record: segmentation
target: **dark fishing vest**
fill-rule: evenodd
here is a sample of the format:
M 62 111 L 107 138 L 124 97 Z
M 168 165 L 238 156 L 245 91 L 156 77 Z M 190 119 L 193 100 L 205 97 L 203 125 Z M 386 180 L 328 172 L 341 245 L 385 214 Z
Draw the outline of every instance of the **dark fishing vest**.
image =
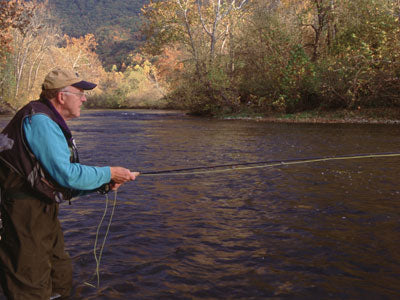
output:
M 29 103 L 16 113 L 16 114 L 0 135 L 0 166 L 8 172 L 6 179 L 1 181 L 1 188 L 6 191 L 12 191 L 33 192 L 39 195 L 46 203 L 59 202 L 65 200 L 69 200 L 78 194 L 78 191 L 65 188 L 56 183 L 44 169 L 31 151 L 25 137 L 23 126 L 24 120 L 31 117 L 36 114 L 44 114 L 50 118 L 59 125 L 64 134 L 71 152 L 70 160 L 73 164 L 79 162 L 79 160 L 76 146 L 69 130 L 65 124 L 60 115 L 55 113 L 50 107 L 51 104 L 46 104 L 47 100 L 37 100 Z

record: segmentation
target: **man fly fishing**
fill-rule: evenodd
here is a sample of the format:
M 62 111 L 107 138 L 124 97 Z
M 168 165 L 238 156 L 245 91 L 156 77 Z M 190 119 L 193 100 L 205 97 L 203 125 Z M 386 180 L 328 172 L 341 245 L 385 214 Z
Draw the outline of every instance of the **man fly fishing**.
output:
M 116 189 L 124 183 L 134 180 L 139 173 L 120 167 L 97 167 L 80 164 L 77 149 L 66 121 L 80 116 L 81 105 L 87 100 L 84 91 L 94 89 L 96 84 L 82 80 L 76 73 L 71 70 L 56 68 L 45 77 L 41 95 L 39 100 L 31 102 L 18 111 L 0 135 L 0 159 L 1 215 L 2 224 L 0 246 L 0 278 L 3 291 L 8 299 L 52 299 L 57 296 L 64 298 L 69 296 L 72 286 L 72 265 L 69 255 L 65 252 L 63 235 L 58 218 L 59 203 L 77 196 L 96 191 L 104 193 Z

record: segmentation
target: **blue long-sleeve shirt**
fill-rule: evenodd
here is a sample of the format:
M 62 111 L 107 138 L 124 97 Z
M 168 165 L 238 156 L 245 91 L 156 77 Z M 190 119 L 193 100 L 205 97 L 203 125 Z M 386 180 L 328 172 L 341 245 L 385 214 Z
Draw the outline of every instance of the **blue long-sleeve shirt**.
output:
M 25 136 L 31 150 L 43 167 L 55 181 L 64 187 L 76 190 L 85 191 L 93 190 L 106 183 L 110 182 L 111 178 L 111 174 L 110 167 L 100 167 L 88 166 L 77 163 L 70 163 L 70 150 L 64 135 L 57 123 L 56 123 L 47 116 L 43 114 L 37 114 L 29 118 L 25 118 L 23 126 Z

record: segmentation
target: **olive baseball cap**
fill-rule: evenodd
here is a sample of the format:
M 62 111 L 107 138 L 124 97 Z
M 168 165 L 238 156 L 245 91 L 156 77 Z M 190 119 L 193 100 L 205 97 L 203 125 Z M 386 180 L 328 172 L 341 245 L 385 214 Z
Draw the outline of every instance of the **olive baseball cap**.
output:
M 92 90 L 98 85 L 93 83 L 82 80 L 77 73 L 72 70 L 65 69 L 59 68 L 55 68 L 47 74 L 44 80 L 42 87 L 43 90 L 54 89 L 60 89 L 67 86 L 73 86 L 80 89 L 87 90 Z

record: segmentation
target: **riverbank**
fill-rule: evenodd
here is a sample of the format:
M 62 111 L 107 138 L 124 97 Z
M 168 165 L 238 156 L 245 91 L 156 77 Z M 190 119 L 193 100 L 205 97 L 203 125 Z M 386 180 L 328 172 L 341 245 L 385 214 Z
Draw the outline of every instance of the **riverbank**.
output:
M 279 113 L 272 113 L 268 115 L 264 115 L 252 113 L 243 113 L 219 116 L 218 118 L 229 120 L 252 120 L 266 122 L 297 123 L 341 123 L 364 124 L 400 124 L 400 108 L 381 108 L 373 109 L 346 110 L 324 111 L 309 111 L 291 114 Z
M 328 111 L 318 110 L 308 111 L 290 114 L 277 112 L 273 113 L 265 114 L 249 112 L 242 112 L 235 114 L 225 114 L 217 116 L 215 118 L 226 120 L 250 120 L 264 122 L 287 123 L 338 123 L 361 124 L 400 124 L 400 108 L 367 108 L 369 109 L 347 110 L 344 109 L 340 110 Z M 99 109 L 110 110 L 118 109 L 122 110 L 126 109 L 153 110 L 166 110 L 170 111 L 175 109 L 162 107 L 152 107 L 136 107 L 104 108 L 86 107 L 85 110 L 94 110 Z M 3 107 L 0 111 L 0 115 L 7 116 L 12 116 L 16 112 L 10 111 L 12 109 Z M 182 114 L 186 114 L 183 110 Z

